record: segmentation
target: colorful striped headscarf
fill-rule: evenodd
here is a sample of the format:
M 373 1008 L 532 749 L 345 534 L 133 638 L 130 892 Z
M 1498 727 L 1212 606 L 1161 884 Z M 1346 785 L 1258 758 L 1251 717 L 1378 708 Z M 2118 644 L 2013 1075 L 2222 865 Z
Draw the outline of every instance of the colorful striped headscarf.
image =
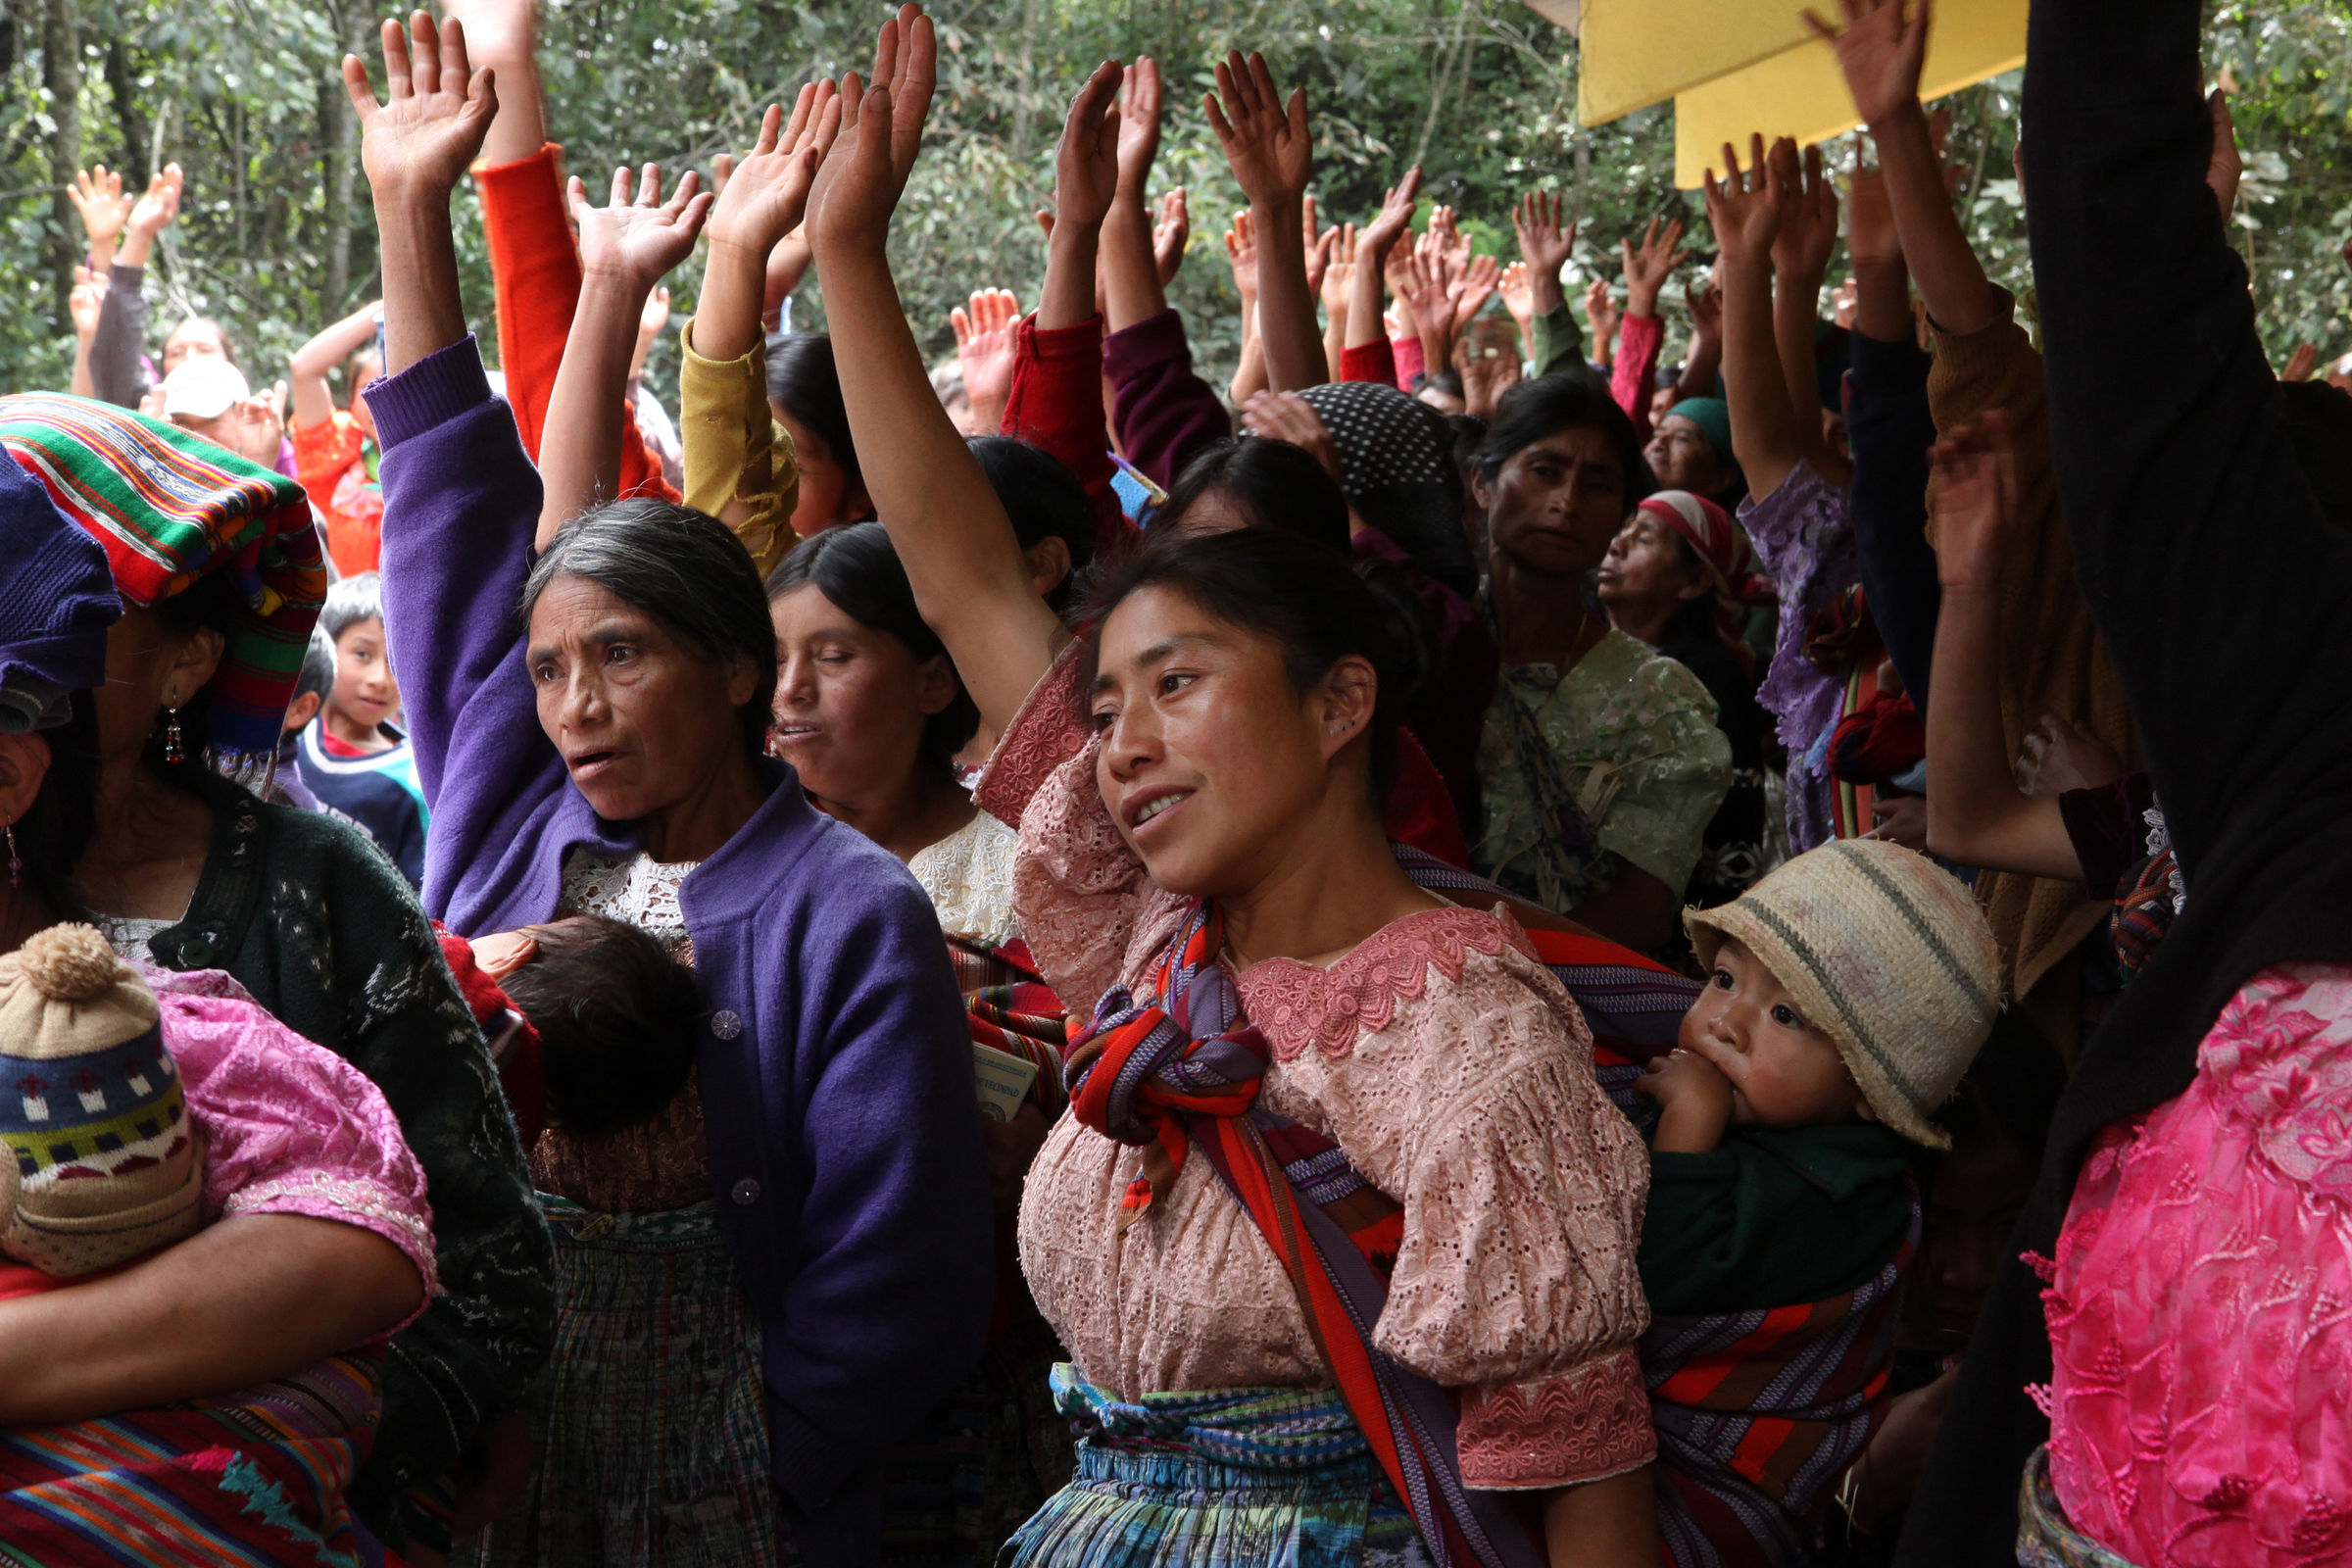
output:
M 1741 610 L 1770 596 L 1771 586 L 1758 570 L 1753 548 L 1741 526 L 1717 503 L 1687 491 L 1658 491 L 1641 502 L 1638 509 L 1653 516 L 1688 543 L 1699 559 L 1715 597 L 1717 638 L 1740 662 L 1742 668 L 1752 670 L 1754 656 L 1741 635 Z
M 116 586 L 128 603 L 151 609 L 217 571 L 230 573 L 237 605 L 219 668 L 203 694 L 211 745 L 224 759 L 275 755 L 287 707 L 325 590 L 325 569 L 310 507 L 299 484 L 177 427 L 103 403 L 57 394 L 35 393 L 0 397 L 0 444 L 43 484 L 58 507 L 103 546 Z

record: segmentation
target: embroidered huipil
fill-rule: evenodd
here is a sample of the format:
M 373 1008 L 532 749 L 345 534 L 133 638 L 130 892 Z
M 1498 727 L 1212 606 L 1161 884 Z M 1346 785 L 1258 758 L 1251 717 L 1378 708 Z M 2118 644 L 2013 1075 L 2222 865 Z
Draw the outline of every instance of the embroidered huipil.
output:
M 1788 757 L 1788 824 L 1792 855 L 1814 848 L 1834 837 L 1833 783 L 1825 755 L 1826 739 L 1838 722 L 1843 698 L 1843 679 L 1815 665 L 1805 652 L 1812 617 L 1860 578 L 1860 558 L 1849 513 L 1850 491 L 1830 485 L 1809 462 L 1799 462 L 1771 496 L 1742 500 L 1738 514 L 1778 593 L 1780 615 L 1774 655 L 1756 700 L 1775 717 Z
M 1261 1091 L 1268 1108 L 1336 1140 L 1358 1169 L 1404 1207 L 1404 1239 L 1373 1344 L 1412 1369 L 1465 1393 L 1459 1442 L 1464 1481 L 1481 1488 L 1549 1488 L 1597 1480 L 1647 1463 L 1655 1449 L 1634 1344 L 1648 1321 L 1635 1264 L 1647 1181 L 1642 1144 L 1593 1081 L 1592 1037 L 1576 1007 L 1506 917 L 1444 908 L 1394 921 L 1327 970 L 1274 958 L 1237 976 L 1242 1004 L 1275 1053 Z M 1021 1263 L 1035 1297 L 1089 1381 L 1130 1398 L 1151 1392 L 1332 1383 L 1292 1285 L 1252 1221 L 1203 1160 L 1188 1160 L 1164 1203 L 1121 1235 L 1118 1198 L 1140 1169 L 1140 1153 L 1062 1116 L 1029 1173 L 1020 1219 Z M 1190 902 L 1156 888 L 1116 829 L 1095 784 L 1093 740 L 1071 756 L 1071 662 L 1065 659 L 1030 698 L 980 787 L 982 805 L 1022 823 L 1013 893 L 1025 937 L 1054 987 L 1082 1011 L 1115 982 L 1139 987 Z
M 2050 1478 L 2072 1526 L 2133 1563 L 2259 1568 L 2341 1560 L 2352 1540 L 2352 964 L 2308 963 L 2270 968 L 2239 992 L 2200 1046 L 2196 1078 L 2184 1095 L 2101 1135 L 2079 1175 L 2044 1302 L 2052 1348 Z

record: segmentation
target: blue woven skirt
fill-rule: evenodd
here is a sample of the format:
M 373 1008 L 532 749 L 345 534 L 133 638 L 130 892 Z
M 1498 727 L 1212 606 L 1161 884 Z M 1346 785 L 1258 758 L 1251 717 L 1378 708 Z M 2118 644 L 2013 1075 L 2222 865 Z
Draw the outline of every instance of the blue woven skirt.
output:
M 762 1328 L 742 1291 L 711 1201 L 661 1214 L 595 1214 L 544 1193 L 539 1200 L 554 1232 L 559 1314 L 554 1354 L 533 1390 L 530 1408 L 537 1464 L 524 1494 L 470 1553 L 463 1546 L 452 1559 L 496 1568 L 779 1568 L 796 1560 L 776 1510 L 761 1371 Z
M 1063 1363 L 1051 1377 L 1056 1405 L 1078 1434 L 1076 1475 L 1007 1544 L 999 1568 L 1426 1568 L 1432 1560 L 1338 1391 L 1271 1388 L 1154 1394 L 1131 1404 L 1086 1383 L 1073 1366 Z

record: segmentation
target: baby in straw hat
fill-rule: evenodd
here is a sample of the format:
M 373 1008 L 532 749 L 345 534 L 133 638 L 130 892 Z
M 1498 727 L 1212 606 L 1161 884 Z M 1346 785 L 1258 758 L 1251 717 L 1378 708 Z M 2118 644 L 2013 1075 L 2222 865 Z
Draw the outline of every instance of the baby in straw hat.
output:
M 1655 1313 L 1730 1313 L 1822 1299 L 1872 1279 L 1905 1246 L 1915 1208 L 1909 1173 L 1918 1150 L 1949 1147 L 1931 1115 L 1954 1091 L 1991 1028 L 2001 996 L 1994 939 L 1970 889 L 1920 855 L 1880 840 L 1840 840 L 1793 858 L 1729 906 L 1687 912 L 1686 924 L 1709 979 L 1681 1025 L 1677 1048 L 1633 1086 L 1658 1108 L 1650 1140 L 1652 1182 L 1639 1263 Z
M 205 1152 L 188 1117 L 179 1073 L 160 1035 L 158 1003 L 144 981 L 87 925 L 58 925 L 37 933 L 0 960 L 0 1252 L 52 1276 L 74 1277 L 123 1263 L 190 1235 L 200 1227 Z

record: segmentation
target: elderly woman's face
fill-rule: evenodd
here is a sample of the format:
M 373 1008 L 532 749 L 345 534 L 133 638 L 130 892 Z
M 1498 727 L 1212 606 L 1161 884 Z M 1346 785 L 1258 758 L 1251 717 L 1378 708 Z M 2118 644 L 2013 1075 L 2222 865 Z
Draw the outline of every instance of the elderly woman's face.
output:
M 671 637 L 651 615 L 584 576 L 559 575 L 544 590 L 532 609 L 525 656 L 543 730 L 562 754 L 571 780 L 602 817 L 629 822 L 662 812 L 698 795 L 745 747 L 739 710 L 755 699 L 759 682 L 747 660 L 725 664 Z
M 1481 481 L 1478 498 L 1488 507 L 1491 547 L 1494 554 L 1530 571 L 1547 575 L 1582 573 L 1597 565 L 1628 514 L 1628 478 L 1612 441 L 1597 427 L 1557 430 L 1511 453 L 1491 481 Z

